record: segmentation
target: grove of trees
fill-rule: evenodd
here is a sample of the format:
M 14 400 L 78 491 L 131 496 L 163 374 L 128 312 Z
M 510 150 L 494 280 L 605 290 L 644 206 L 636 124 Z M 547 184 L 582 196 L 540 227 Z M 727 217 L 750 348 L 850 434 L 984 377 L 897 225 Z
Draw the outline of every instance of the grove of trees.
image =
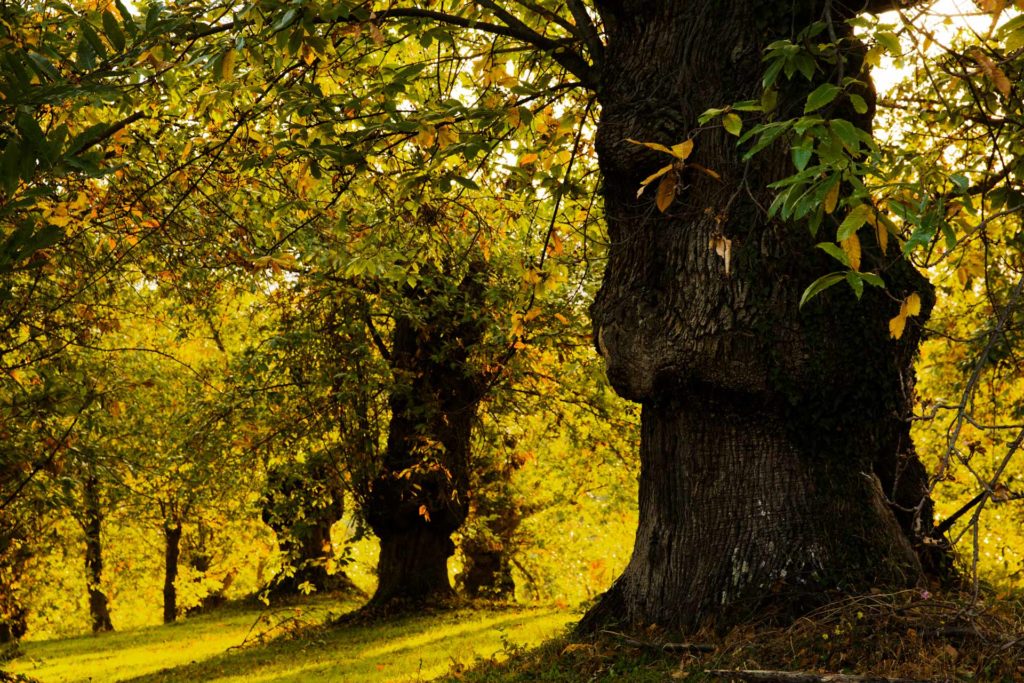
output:
M 245 594 L 271 600 L 318 591 L 368 592 L 367 616 L 470 597 L 594 599 L 579 628 L 656 624 L 687 630 L 735 624 L 767 611 L 787 620 L 844 594 L 920 586 L 1020 586 L 1024 569 L 1019 448 L 1024 441 L 1020 298 L 1024 283 L 1024 2 L 977 0 L 966 16 L 941 21 L 942 3 L 902 1 L 525 0 L 157 2 L 22 0 L 0 6 L 0 641 L 40 632 L 117 629 L 119 602 L 147 601 L 167 622 Z M 876 89 L 873 69 L 893 81 Z

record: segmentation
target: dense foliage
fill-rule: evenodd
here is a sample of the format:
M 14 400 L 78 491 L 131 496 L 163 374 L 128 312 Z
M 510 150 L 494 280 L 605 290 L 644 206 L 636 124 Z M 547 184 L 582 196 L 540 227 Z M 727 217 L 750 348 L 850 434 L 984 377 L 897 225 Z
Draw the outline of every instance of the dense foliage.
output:
M 343 588 L 373 592 L 383 481 L 408 482 L 396 496 L 427 524 L 448 516 L 458 554 L 447 570 L 469 594 L 578 603 L 603 591 L 627 562 L 636 520 L 638 413 L 607 386 L 587 317 L 607 254 L 596 160 L 592 64 L 600 62 L 602 26 L 582 2 L 295 2 L 207 3 L 25 2 L 0 7 L 0 505 L 0 640 L 85 630 L 98 593 L 104 594 L 115 628 L 177 617 L 227 598 Z M 805 286 L 804 306 L 837 284 L 850 290 L 849 307 L 886 275 L 866 253 L 900 254 L 928 276 L 937 296 L 920 361 L 914 441 L 929 465 L 933 494 L 970 572 L 1005 590 L 1024 582 L 1021 335 L 1024 276 L 1024 21 L 1021 2 L 983 0 L 968 21 L 929 14 L 928 5 L 851 22 L 866 46 L 863 62 L 898 76 L 875 102 L 865 98 L 866 72 L 844 73 L 844 46 L 827 17 L 768 48 L 761 101 L 708 102 L 701 129 L 672 147 L 640 140 L 666 164 L 640 186 L 664 213 L 684 190 L 684 171 L 716 179 L 719 173 L 690 159 L 708 129 L 722 125 L 750 159 L 773 144 L 788 144 L 793 165 L 765 212 L 814 233 L 834 267 Z M 462 460 L 453 463 L 443 432 L 459 411 L 420 398 L 473 382 L 471 435 Z M 925 291 L 892 298 L 891 338 L 918 324 Z M 799 112 L 775 111 L 779 91 L 825 75 Z M 842 117 L 878 108 L 875 137 Z M 730 272 L 731 241 L 723 236 L 709 245 Z M 425 368 L 444 368 L 442 388 L 422 382 Z M 87 560 L 88 547 L 101 547 L 102 563 Z M 397 415 L 412 426 L 396 437 Z

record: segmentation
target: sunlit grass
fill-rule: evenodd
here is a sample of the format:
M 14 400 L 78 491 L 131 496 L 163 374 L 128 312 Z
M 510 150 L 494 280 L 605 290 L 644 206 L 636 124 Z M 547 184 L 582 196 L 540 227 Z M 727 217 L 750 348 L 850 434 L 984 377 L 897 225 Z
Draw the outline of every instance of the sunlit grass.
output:
M 235 607 L 166 627 L 152 627 L 106 635 L 24 643 L 25 656 L 13 662 L 9 669 L 49 683 L 80 681 L 210 681 L 255 683 L 265 681 L 424 681 L 482 660 L 499 659 L 513 646 L 533 646 L 559 633 L 576 615 L 555 609 L 469 610 L 405 617 L 384 624 L 319 627 L 328 617 L 352 609 L 356 604 L 321 598 L 296 607 L 267 610 Z M 264 642 L 238 648 L 247 637 L 251 642 L 264 632 Z M 279 627 L 268 631 L 268 619 Z

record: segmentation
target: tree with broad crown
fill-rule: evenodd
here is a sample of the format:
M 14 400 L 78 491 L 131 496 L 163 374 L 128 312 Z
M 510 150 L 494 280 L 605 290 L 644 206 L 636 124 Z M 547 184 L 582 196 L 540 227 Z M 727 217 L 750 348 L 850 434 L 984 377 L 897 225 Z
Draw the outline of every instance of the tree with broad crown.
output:
M 560 43 L 532 29 L 520 3 L 479 3 L 496 23 L 472 23 L 455 13 L 396 8 L 380 11 L 381 18 L 413 17 L 492 32 L 538 46 L 595 93 L 602 109 L 596 137 L 610 245 L 603 285 L 592 308 L 595 342 L 607 363 L 609 379 L 620 394 L 642 405 L 640 520 L 631 564 L 582 622 L 584 630 L 614 621 L 694 627 L 740 619 L 771 604 L 793 613 L 822 598 L 824 589 L 859 590 L 874 586 L 905 587 L 923 581 L 924 571 L 917 549 L 933 528 L 926 476 L 909 439 L 914 357 L 921 329 L 912 323 L 897 341 L 889 335 L 890 301 L 881 290 L 865 292 L 858 305 L 833 290 L 800 309 L 801 293 L 829 264 L 804 227 L 768 214 L 772 184 L 790 175 L 790 147 L 780 139 L 746 162 L 734 142 L 739 116 L 726 117 L 723 127 L 701 127 L 700 114 L 715 105 L 762 99 L 763 50 L 774 41 L 792 39 L 815 21 L 826 22 L 837 49 L 829 69 L 812 64 L 808 81 L 779 82 L 774 109 L 782 119 L 800 112 L 815 88 L 848 75 L 863 83 L 855 94 L 865 105 L 874 99 L 863 61 L 864 50 L 845 21 L 860 11 L 891 9 L 890 3 L 870 2 L 848 7 L 825 0 L 784 3 L 752 0 L 727 4 L 665 0 L 598 0 L 593 10 L 576 0 L 567 3 L 573 20 L 561 19 L 573 39 Z M 926 319 L 932 300 L 929 283 L 897 254 L 864 247 L 864 270 L 880 269 L 888 292 L 901 298 L 919 292 L 919 321 Z M 638 196 L 645 179 L 665 164 L 662 151 L 689 140 L 656 193 Z M 834 115 L 870 132 L 872 109 L 847 98 L 835 103 Z

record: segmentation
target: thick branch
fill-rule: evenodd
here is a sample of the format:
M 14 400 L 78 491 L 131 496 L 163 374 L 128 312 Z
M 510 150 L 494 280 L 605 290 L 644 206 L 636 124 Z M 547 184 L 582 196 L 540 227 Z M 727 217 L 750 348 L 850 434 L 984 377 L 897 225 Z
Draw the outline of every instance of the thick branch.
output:
M 567 0 L 567 5 L 577 25 L 577 29 L 585 43 L 596 68 L 600 70 L 603 64 L 603 58 L 604 46 L 600 39 L 597 28 L 583 4 L 580 0 Z
M 419 18 L 431 20 L 444 24 L 486 32 L 519 40 L 543 51 L 550 52 L 553 59 L 571 73 L 578 77 L 587 88 L 595 89 L 597 80 L 592 66 L 578 54 L 573 51 L 562 41 L 551 39 L 541 35 L 500 8 L 495 10 L 492 3 L 479 3 L 494 11 L 499 18 L 509 21 L 511 25 L 494 24 L 431 10 L 416 8 L 397 8 L 384 11 L 376 15 L 377 19 L 400 18 Z

